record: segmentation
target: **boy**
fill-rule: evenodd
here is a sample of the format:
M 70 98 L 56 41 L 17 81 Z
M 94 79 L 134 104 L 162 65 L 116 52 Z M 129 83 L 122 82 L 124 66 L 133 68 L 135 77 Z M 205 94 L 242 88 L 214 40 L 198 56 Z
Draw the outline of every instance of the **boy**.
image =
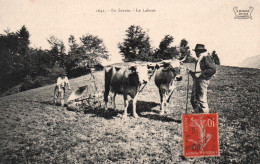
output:
M 69 91 L 71 89 L 68 78 L 67 79 L 67 74 L 65 73 L 61 73 L 57 80 L 57 83 L 55 87 L 54 94 L 54 105 L 56 104 L 58 96 L 59 98 L 60 96 L 61 103 L 62 108 L 64 105 L 65 88 L 67 85 L 69 88 L 68 87 Z

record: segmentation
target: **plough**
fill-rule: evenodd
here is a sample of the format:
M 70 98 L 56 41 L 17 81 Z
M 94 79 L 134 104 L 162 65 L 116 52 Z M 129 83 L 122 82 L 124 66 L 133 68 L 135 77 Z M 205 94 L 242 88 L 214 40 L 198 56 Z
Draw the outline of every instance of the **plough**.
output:
M 102 92 L 98 92 L 97 90 L 97 86 L 95 80 L 96 80 L 94 74 L 93 75 L 94 68 L 91 68 L 91 72 L 90 73 L 93 80 L 94 86 L 94 94 L 86 94 L 89 90 L 89 86 L 87 85 L 80 87 L 72 92 L 67 101 L 68 103 L 68 107 L 72 110 L 81 111 L 87 108 L 87 109 L 92 108 L 92 109 L 99 108 L 101 107 L 102 101 L 101 101 L 103 96 Z

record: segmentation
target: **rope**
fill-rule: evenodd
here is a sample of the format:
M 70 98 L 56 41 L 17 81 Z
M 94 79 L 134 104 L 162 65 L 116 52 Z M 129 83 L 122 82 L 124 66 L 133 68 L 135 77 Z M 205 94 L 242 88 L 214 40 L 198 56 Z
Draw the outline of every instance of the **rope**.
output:
M 142 91 L 147 84 L 148 82 L 143 85 L 143 87 L 137 92 L 140 93 Z M 152 75 L 150 76 L 149 80 L 150 82 L 150 80 L 153 76 L 155 74 L 155 70 L 154 70 Z
M 174 90 L 176 87 L 175 87 L 171 89 L 169 94 L 167 98 L 166 99 L 168 103 L 172 95 Z M 170 86 L 175 85 L 172 81 L 172 85 Z

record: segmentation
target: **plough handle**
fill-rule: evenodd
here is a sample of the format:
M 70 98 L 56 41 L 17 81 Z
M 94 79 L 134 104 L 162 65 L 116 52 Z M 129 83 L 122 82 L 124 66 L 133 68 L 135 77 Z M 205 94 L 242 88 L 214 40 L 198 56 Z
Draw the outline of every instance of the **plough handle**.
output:
M 96 92 L 97 91 L 97 87 L 95 81 L 95 77 L 93 73 L 91 72 L 93 71 L 90 72 L 93 79 L 94 79 L 94 84 Z

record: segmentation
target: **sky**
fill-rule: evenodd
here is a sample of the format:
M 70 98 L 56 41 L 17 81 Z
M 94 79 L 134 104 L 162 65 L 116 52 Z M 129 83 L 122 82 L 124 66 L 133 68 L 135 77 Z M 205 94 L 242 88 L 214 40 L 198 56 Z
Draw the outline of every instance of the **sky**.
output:
M 103 39 L 105 45 L 110 54 L 110 63 L 122 61 L 117 45 L 124 40 L 127 28 L 131 25 L 140 25 L 143 29 L 149 35 L 152 47 L 158 48 L 160 42 L 164 36 L 169 34 L 175 38 L 173 45 L 179 45 L 181 39 L 185 38 L 189 42 L 189 46 L 193 49 L 197 43 L 204 44 L 208 52 L 216 51 L 220 58 L 222 65 L 237 66 L 245 59 L 252 56 L 260 55 L 260 0 L 249 1 L 231 0 L 213 0 L 209 1 L 205 0 L 103 0 L 11 0 L 0 0 L 0 35 L 8 28 L 12 31 L 18 31 L 24 24 L 30 32 L 31 47 L 49 49 L 50 47 L 46 39 L 53 35 L 62 40 L 67 45 L 69 36 L 74 35 L 78 40 L 83 35 L 89 34 L 96 35 Z M 252 19 L 235 19 L 234 7 L 238 7 L 239 10 L 248 10 L 250 6 L 254 8 L 252 14 Z M 136 9 L 141 10 L 152 9 L 156 12 L 136 12 Z M 129 10 L 132 12 L 119 12 L 118 10 Z M 98 9 L 106 11 L 104 12 L 97 12 Z M 111 12 L 112 8 L 118 12 Z

